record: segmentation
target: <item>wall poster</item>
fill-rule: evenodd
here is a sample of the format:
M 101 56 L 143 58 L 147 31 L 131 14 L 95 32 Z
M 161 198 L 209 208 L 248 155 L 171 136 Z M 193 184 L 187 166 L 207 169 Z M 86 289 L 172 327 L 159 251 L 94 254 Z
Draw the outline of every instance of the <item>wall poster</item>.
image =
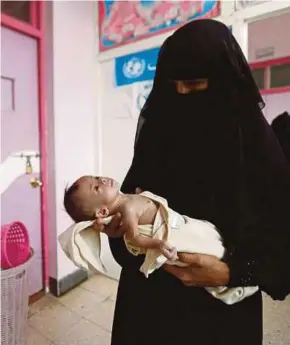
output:
M 126 44 L 174 29 L 183 24 L 191 20 L 205 18 L 211 18 L 220 15 L 220 1 L 205 0 L 191 1 L 159 1 L 155 0 L 151 1 L 148 0 L 144 1 L 118 1 L 100 0 L 98 4 L 99 42 L 99 47 L 101 52 Z
M 138 117 L 140 112 L 148 97 L 152 88 L 155 74 L 158 55 L 160 47 L 158 47 L 118 57 L 115 60 L 114 66 L 115 82 L 115 86 L 119 89 L 121 93 L 127 92 L 130 87 L 132 100 L 130 102 L 131 107 L 130 114 L 131 117 Z

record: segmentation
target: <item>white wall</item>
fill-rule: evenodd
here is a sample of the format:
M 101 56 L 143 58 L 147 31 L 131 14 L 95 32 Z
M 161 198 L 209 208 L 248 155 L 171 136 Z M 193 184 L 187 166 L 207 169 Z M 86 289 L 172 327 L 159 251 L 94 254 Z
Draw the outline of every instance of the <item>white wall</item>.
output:
M 75 266 L 67 259 L 57 243 L 57 236 L 71 224 L 71 220 L 64 211 L 63 204 L 64 188 L 70 183 L 83 174 L 96 174 L 98 169 L 96 164 L 98 150 L 96 146 L 97 108 L 96 99 L 96 23 L 94 13 L 94 1 L 58 1 L 56 2 L 46 2 L 47 11 L 46 15 L 47 43 L 46 60 L 48 126 L 49 156 L 49 208 L 50 230 L 50 276 L 59 279 L 75 270 Z
M 249 62 L 258 61 L 262 61 L 264 60 L 282 57 L 290 55 L 290 41 L 289 37 L 290 29 L 290 12 L 280 15 L 274 16 L 270 18 L 257 21 L 253 22 L 249 24 L 248 33 L 249 42 L 248 51 Z M 274 54 L 270 56 L 263 58 L 256 59 L 256 51 L 270 47 L 274 47 Z
M 263 111 L 264 114 L 267 120 L 271 125 L 272 120 L 275 118 L 280 114 L 286 111 L 290 114 L 290 92 L 284 92 L 286 93 L 274 94 L 264 95 L 263 99 L 265 100 L 266 106 Z
M 114 84 L 114 60 L 105 61 L 101 66 L 101 80 L 102 88 L 100 91 L 100 104 L 102 111 L 102 173 L 107 176 L 111 176 L 120 181 L 124 179 L 133 155 L 133 143 L 137 121 L 139 114 L 134 113 L 134 87 L 130 85 L 116 88 Z

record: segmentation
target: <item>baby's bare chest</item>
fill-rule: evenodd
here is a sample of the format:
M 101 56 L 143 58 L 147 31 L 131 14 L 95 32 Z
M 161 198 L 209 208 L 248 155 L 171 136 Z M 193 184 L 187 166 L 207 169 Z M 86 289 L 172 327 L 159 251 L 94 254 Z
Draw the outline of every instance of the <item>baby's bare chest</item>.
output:
M 135 197 L 134 195 L 134 207 L 136 211 L 136 214 L 139 220 L 138 222 L 140 225 L 149 224 L 153 224 L 158 210 L 158 204 L 152 200 L 144 196 L 140 195 L 136 195 Z

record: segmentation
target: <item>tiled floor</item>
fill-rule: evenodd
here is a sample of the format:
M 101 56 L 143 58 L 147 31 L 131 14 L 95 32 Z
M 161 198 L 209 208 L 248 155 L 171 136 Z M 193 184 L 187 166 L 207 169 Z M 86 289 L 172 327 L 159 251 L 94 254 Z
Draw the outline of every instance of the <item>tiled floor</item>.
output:
M 102 276 L 95 276 L 70 292 L 58 299 L 50 295 L 43 298 L 31 306 L 29 312 L 29 319 L 28 340 L 27 345 L 110 345 L 110 336 L 117 286 L 117 282 Z M 290 298 L 283 302 L 273 302 L 270 298 L 265 298 L 264 318 L 265 328 L 265 334 L 264 345 L 290 345 Z
M 117 282 L 102 276 L 95 276 L 59 299 L 48 295 L 30 306 L 28 324 L 28 340 L 27 345 L 109 345 L 114 306 L 117 289 Z

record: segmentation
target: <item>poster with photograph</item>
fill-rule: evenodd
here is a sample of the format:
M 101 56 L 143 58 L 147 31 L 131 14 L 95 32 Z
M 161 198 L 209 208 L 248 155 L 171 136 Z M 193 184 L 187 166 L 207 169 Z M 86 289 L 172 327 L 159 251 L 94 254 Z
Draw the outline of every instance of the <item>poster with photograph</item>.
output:
M 191 20 L 205 18 L 211 18 L 220 15 L 220 1 L 205 0 L 193 1 L 140 1 L 116 1 L 103 0 L 98 2 L 99 43 L 99 47 L 101 52 L 148 37 L 170 30 L 175 29 L 179 26 Z

